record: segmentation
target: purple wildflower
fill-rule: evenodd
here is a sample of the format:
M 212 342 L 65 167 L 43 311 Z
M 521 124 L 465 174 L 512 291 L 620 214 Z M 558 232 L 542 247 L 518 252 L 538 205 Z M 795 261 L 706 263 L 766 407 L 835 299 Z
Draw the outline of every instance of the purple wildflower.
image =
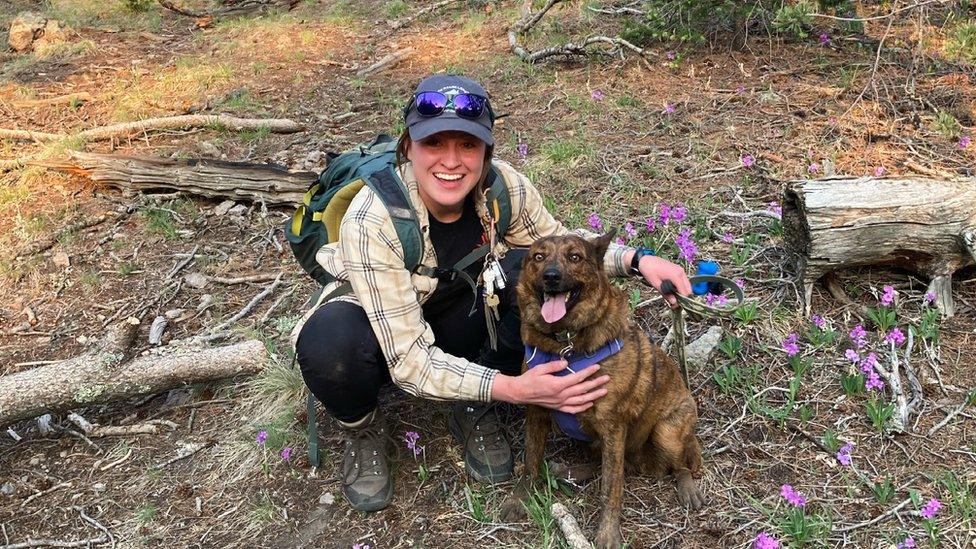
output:
M 734 239 L 734 237 L 732 233 L 727 231 L 723 234 L 721 238 L 722 242 L 727 243 L 732 243 Z
M 857 363 L 860 359 L 858 353 L 853 349 L 847 349 L 845 352 L 845 357 L 853 363 Z
M 866 344 L 866 332 L 862 325 L 858 324 L 849 333 L 850 337 L 855 344 L 858 349 L 863 348 Z
M 879 166 L 874 169 L 874 176 L 877 177 L 881 177 L 886 171 L 884 167 L 883 166 Z
M 836 455 L 837 460 L 844 466 L 850 466 L 852 461 L 851 456 L 851 452 L 854 445 L 848 441 L 844 446 L 840 448 Z
M 280 455 L 283 461 L 289 462 L 293 451 L 292 447 L 288 446 L 285 446 L 281 451 Z
M 911 536 L 907 536 L 903 541 L 897 544 L 897 549 L 910 549 L 916 547 L 915 539 Z
M 267 441 L 268 435 L 266 430 L 260 430 L 257 435 L 256 439 L 257 443 L 262 444 L 262 445 Z
M 528 147 L 527 143 L 523 142 L 519 142 L 517 146 L 517 153 L 522 163 L 525 163 L 527 160 L 528 151 Z
M 673 206 L 671 210 L 670 215 L 671 220 L 678 222 L 683 221 L 686 217 L 686 208 L 682 203 L 678 203 Z
M 933 304 L 936 298 L 936 294 L 932 291 L 930 291 L 925 293 L 923 299 L 926 304 Z
M 595 100 L 596 101 L 601 101 L 605 98 L 604 94 L 601 90 L 597 89 L 598 90 L 594 90 L 591 94 L 591 99 Z
M 893 343 L 898 346 L 905 342 L 905 335 L 899 328 L 895 327 L 889 333 L 885 338 L 885 341 Z
M 741 155 L 741 161 L 744 167 L 748 168 L 753 166 L 755 163 L 755 159 L 752 155 L 748 154 Z
M 826 327 L 826 322 L 824 318 L 818 315 L 813 315 L 811 319 L 813 324 L 818 328 L 822 330 Z
M 838 122 L 836 117 L 832 116 L 828 118 L 828 124 L 832 126 L 836 126 Z
M 417 443 L 420 437 L 419 433 L 411 431 L 405 432 L 405 439 L 407 448 L 413 452 L 415 456 L 419 455 L 424 450 L 423 446 L 418 446 Z
M 674 104 L 670 103 L 671 102 L 666 102 L 663 109 L 662 114 L 674 114 L 676 109 L 675 108 Z
M 659 206 L 660 213 L 659 214 L 659 222 L 663 225 L 667 225 L 670 220 L 671 206 L 667 203 L 661 203 Z
M 744 289 L 745 285 L 745 280 L 742 278 L 736 278 L 735 280 L 734 278 L 734 282 L 740 289 Z
M 825 33 L 823 33 L 819 35 L 819 41 L 820 45 L 826 45 L 829 43 L 830 39 L 829 35 Z
M 615 244 L 622 246 L 626 245 L 626 243 L 623 238 L 618 237 L 618 238 L 615 239 Z
M 861 372 L 867 375 L 871 374 L 877 364 L 877 355 L 872 352 L 866 355 L 863 360 L 860 361 L 859 368 Z
M 786 339 L 782 343 L 782 349 L 786 352 L 789 357 L 793 357 L 799 353 L 798 336 L 796 333 L 790 333 Z
M 931 498 L 927 503 L 921 512 L 922 517 L 929 520 L 933 519 L 938 513 L 942 505 L 940 501 L 935 498 Z
M 592 213 L 588 218 L 588 223 L 591 228 L 598 230 L 602 228 L 602 222 L 598 214 Z
M 884 306 L 889 306 L 894 300 L 896 293 L 893 287 L 889 285 L 885 285 L 883 288 L 883 294 L 880 299 L 880 303 Z
M 352 549 L 371 549 L 370 545 L 366 544 L 357 543 L 352 546 Z
M 649 232 L 653 232 L 656 228 L 656 219 L 653 217 L 649 217 L 646 221 L 646 225 L 647 229 Z
M 675 60 L 676 58 L 676 53 L 673 51 L 667 51 L 666 54 L 666 58 L 669 60 Z
M 807 501 L 805 497 L 800 493 L 794 490 L 792 486 L 787 484 L 781 485 L 781 496 L 787 500 L 791 504 L 796 507 L 804 507 Z
M 676 245 L 680 248 L 679 257 L 689 263 L 693 261 L 698 248 L 691 237 L 691 230 L 686 228 L 679 233 L 675 240 Z
M 753 549 L 780 549 L 780 544 L 778 540 L 764 532 L 760 532 L 756 537 L 753 544 Z
M 719 306 L 723 306 L 727 305 L 728 301 L 728 298 L 723 294 L 716 297 L 715 304 Z
M 768 204 L 767 210 L 779 217 L 782 217 L 782 206 L 778 202 L 773 201 Z
M 971 137 L 967 135 L 968 136 L 962 136 L 958 141 L 957 145 L 959 149 L 965 149 L 969 147 L 971 143 Z
M 745 92 L 745 86 L 740 84 L 741 85 L 738 85 L 735 91 L 737 94 L 741 94 Z
M 705 296 L 705 303 L 710 306 L 714 304 L 716 297 L 714 294 L 708 293 Z
M 814 162 L 808 165 L 808 173 L 818 173 L 820 169 L 820 167 L 818 163 Z
M 628 237 L 629 238 L 633 238 L 637 235 L 637 231 L 631 222 L 627 222 L 624 227 L 624 230 Z
M 880 378 L 876 372 L 872 370 L 869 375 L 865 385 L 867 389 L 872 390 L 881 391 L 885 386 L 884 382 Z

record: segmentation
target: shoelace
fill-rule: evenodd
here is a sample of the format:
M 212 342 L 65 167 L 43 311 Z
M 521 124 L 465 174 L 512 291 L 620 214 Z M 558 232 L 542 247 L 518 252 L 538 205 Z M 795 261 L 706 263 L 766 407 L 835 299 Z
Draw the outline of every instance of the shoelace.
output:
M 484 405 L 486 406 L 476 407 L 466 406 L 465 413 L 471 421 L 469 423 L 472 427 L 467 434 L 466 446 L 471 437 L 477 435 L 476 441 L 480 443 L 481 450 L 487 449 L 494 450 L 499 449 L 504 441 L 502 434 L 496 406 L 491 405 Z
M 363 475 L 381 475 L 382 458 L 388 457 L 381 454 L 386 451 L 382 442 L 387 441 L 393 442 L 391 436 L 387 433 L 385 426 L 376 424 L 350 432 L 348 435 L 347 446 L 353 459 L 353 471 L 344 471 L 343 482 L 346 486 L 353 484 Z M 347 480 L 351 472 L 354 473 L 351 480 Z

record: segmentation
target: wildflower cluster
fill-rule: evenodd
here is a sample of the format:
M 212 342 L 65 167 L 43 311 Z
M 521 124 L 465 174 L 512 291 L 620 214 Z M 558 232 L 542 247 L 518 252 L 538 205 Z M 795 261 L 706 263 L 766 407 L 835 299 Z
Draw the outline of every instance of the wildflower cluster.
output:
M 850 466 L 852 462 L 851 452 L 852 452 L 854 446 L 853 443 L 848 442 L 839 449 L 836 455 L 838 462 L 845 466 Z

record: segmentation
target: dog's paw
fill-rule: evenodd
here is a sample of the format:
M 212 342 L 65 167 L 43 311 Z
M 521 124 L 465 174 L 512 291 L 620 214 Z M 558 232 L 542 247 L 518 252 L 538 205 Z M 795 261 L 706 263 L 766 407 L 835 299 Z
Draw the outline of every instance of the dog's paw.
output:
M 696 510 L 702 507 L 707 503 L 704 495 L 700 490 L 695 480 L 690 475 L 686 475 L 679 478 L 677 488 L 678 494 L 678 498 L 682 505 L 693 510 Z
M 618 549 L 622 548 L 622 542 L 619 530 L 619 526 L 615 525 L 614 527 L 601 527 L 594 541 L 595 549 Z

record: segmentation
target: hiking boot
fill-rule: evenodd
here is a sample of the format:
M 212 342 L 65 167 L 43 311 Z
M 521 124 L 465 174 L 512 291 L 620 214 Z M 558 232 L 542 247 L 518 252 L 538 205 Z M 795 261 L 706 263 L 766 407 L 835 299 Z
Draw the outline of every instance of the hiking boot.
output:
M 393 485 L 389 465 L 391 441 L 385 422 L 378 412 L 374 410 L 370 415 L 353 425 L 341 424 L 346 439 L 342 475 L 342 493 L 353 509 L 367 512 L 380 510 L 388 506 L 393 497 Z
M 455 402 L 452 407 L 452 412 L 449 422 L 449 428 L 455 439 L 463 445 L 465 466 L 467 473 L 478 481 L 493 483 L 503 482 L 511 478 L 514 466 L 514 460 L 510 445 L 505 436 L 497 414 L 497 409 L 494 404 L 471 402 Z

